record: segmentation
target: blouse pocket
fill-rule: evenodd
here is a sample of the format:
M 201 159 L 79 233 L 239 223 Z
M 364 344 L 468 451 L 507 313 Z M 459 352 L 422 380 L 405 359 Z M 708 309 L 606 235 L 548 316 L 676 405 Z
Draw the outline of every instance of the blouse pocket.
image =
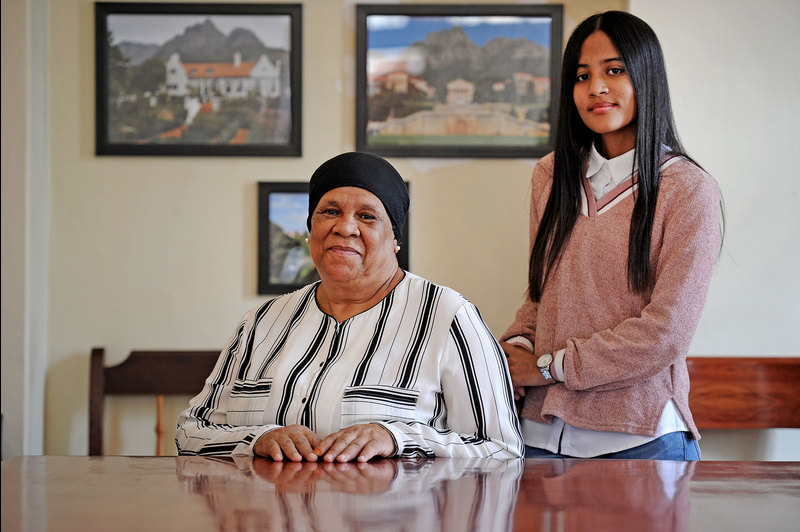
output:
M 419 396 L 419 392 L 415 390 L 382 385 L 374 385 L 372 386 L 359 386 L 347 387 L 344 392 L 342 403 L 342 427 L 363 423 L 367 423 L 379 421 L 389 421 L 412 422 L 416 420 L 415 413 Z
M 254 380 L 236 380 L 231 391 L 228 412 L 228 423 L 235 426 L 254 425 L 260 425 L 264 424 L 265 411 L 272 387 L 273 378 Z

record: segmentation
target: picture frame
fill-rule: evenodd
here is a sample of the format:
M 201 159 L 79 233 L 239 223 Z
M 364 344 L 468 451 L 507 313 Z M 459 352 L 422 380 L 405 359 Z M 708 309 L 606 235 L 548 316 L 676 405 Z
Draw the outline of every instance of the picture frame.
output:
M 187 3 L 122 3 L 98 2 L 94 4 L 95 20 L 95 155 L 232 156 L 301 156 L 302 46 L 302 8 L 301 4 Z
M 557 4 L 435 5 L 358 4 L 356 10 L 356 149 L 385 156 L 406 157 L 470 157 L 527 158 L 541 156 L 553 150 L 562 53 L 563 7 Z
M 308 182 L 258 182 L 258 294 L 284 294 L 298 289 L 319 279 L 308 249 L 308 244 L 305 240 L 308 236 L 306 222 L 308 214 Z M 397 254 L 399 266 L 405 270 L 409 270 L 409 217 L 407 216 L 401 232 L 402 236 L 400 250 Z

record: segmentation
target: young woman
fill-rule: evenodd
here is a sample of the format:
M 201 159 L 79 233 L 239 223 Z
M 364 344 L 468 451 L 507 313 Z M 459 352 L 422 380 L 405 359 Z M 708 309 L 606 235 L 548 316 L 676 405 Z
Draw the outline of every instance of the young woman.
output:
M 521 416 L 527 457 L 591 457 L 699 460 L 698 433 L 688 405 L 689 378 L 685 359 L 703 307 L 722 237 L 720 195 L 716 182 L 685 154 L 674 128 L 663 57 L 656 35 L 646 23 L 631 14 L 610 11 L 590 17 L 576 28 L 564 51 L 559 116 L 555 151 L 541 159 L 533 173 L 530 225 L 531 244 L 528 297 L 502 338 L 518 400 L 522 399 Z

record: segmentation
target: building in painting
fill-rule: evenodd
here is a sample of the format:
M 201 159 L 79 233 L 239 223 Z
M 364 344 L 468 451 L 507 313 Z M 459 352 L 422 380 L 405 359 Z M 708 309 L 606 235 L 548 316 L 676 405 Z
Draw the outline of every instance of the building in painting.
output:
M 519 72 L 512 75 L 513 83 L 516 95 L 520 96 L 524 96 L 531 93 L 536 101 L 549 101 L 550 97 L 550 77 L 537 77 L 525 72 Z
M 407 72 L 403 70 L 395 70 L 379 75 L 370 76 L 368 80 L 368 94 L 371 96 L 378 94 L 382 91 L 390 91 L 396 94 L 408 94 L 410 86 L 424 94 L 426 97 L 431 98 L 435 95 L 435 87 L 431 86 L 423 78 L 416 76 L 412 76 Z
M 473 103 L 475 90 L 475 84 L 460 78 L 447 82 L 447 105 L 468 105 Z
M 167 62 L 167 94 L 180 97 L 195 94 L 205 101 L 213 97 L 232 98 L 243 98 L 254 94 L 266 98 L 278 98 L 281 93 L 281 61 L 271 62 L 266 55 L 261 55 L 258 61 L 241 61 L 241 54 L 237 52 L 234 56 L 232 62 L 207 62 L 187 63 L 181 62 L 179 54 L 173 53 Z

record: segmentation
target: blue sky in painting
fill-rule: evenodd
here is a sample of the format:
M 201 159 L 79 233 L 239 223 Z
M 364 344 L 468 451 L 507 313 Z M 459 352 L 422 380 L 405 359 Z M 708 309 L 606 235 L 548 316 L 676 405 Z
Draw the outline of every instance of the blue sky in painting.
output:
M 547 17 L 509 17 L 505 16 L 481 17 L 440 17 L 389 15 L 371 15 L 367 17 L 368 35 L 368 48 L 373 49 L 406 47 L 417 41 L 423 41 L 428 34 L 460 25 L 479 47 L 495 37 L 507 37 L 512 38 L 525 37 L 544 46 L 549 49 L 551 19 Z
M 269 195 L 269 216 L 271 221 L 279 226 L 287 233 L 294 232 L 301 233 L 307 231 L 306 220 L 308 213 L 308 194 L 300 192 L 288 192 L 284 193 L 278 192 L 274 192 Z

